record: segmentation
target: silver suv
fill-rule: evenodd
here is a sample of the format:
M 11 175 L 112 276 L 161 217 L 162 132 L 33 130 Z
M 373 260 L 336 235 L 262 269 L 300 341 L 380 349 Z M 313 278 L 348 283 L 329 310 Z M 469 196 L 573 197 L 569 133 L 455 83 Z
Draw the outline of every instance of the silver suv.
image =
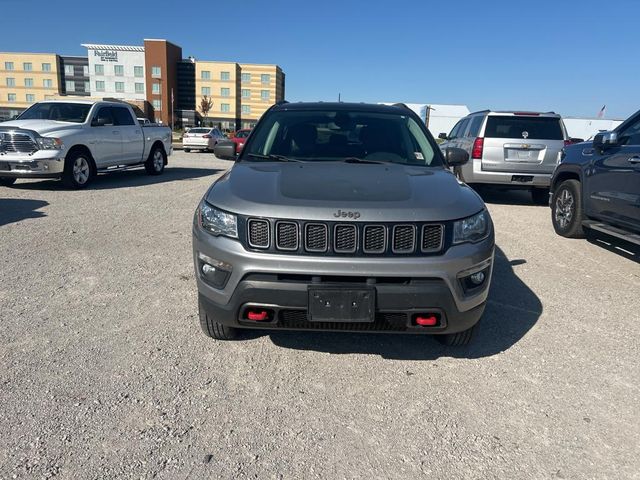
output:
M 434 334 L 447 345 L 466 344 L 485 307 L 490 283 L 494 253 L 494 235 L 490 215 L 478 194 L 457 179 L 447 168 L 468 161 L 467 152 L 450 147 L 444 156 L 418 116 L 406 107 L 340 103 L 277 104 L 264 114 L 238 157 L 235 142 L 221 142 L 213 151 L 218 158 L 237 160 L 233 167 L 210 187 L 197 209 L 193 227 L 193 252 L 198 290 L 201 326 L 206 334 L 216 339 L 232 339 L 243 329 L 330 330 Z
M 441 132 L 439 138 L 445 140 L 440 148 L 454 147 L 464 149 L 469 153 L 471 161 L 455 170 L 456 175 L 467 184 L 487 184 L 508 186 L 510 188 L 530 188 L 534 203 L 548 204 L 550 179 L 557 164 L 563 147 L 571 143 L 560 115 L 553 113 L 494 111 L 485 110 L 473 113 L 459 121 L 448 135 Z

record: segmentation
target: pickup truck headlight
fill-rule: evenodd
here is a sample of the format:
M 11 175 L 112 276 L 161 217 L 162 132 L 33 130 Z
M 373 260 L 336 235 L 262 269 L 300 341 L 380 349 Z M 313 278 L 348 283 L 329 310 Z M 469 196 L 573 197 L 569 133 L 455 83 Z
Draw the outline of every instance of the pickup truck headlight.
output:
M 470 217 L 454 222 L 454 228 L 453 243 L 458 244 L 466 242 L 477 242 L 484 239 L 489 235 L 490 227 L 490 222 L 488 214 L 486 210 L 484 210 L 479 213 Z
M 58 138 L 46 137 L 37 137 L 36 140 L 40 149 L 48 150 L 49 149 L 56 149 L 58 150 L 63 148 L 63 144 L 62 140 Z
M 199 226 L 216 236 L 221 235 L 227 236 L 233 238 L 238 238 L 237 227 L 237 216 L 208 205 L 204 200 L 199 207 L 198 212 L 198 220 Z

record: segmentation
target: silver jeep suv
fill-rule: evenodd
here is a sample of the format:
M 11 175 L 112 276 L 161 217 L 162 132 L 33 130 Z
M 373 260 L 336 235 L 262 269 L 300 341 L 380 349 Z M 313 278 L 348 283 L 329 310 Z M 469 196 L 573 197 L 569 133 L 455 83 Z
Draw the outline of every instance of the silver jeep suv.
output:
M 460 165 L 469 159 L 465 151 L 449 148 L 444 156 L 418 116 L 405 107 L 339 103 L 286 103 L 274 105 L 262 117 L 239 156 L 234 142 L 219 143 L 214 152 L 218 158 L 237 160 L 231 169 L 211 186 L 197 208 L 193 226 L 193 253 L 199 297 L 200 319 L 204 333 L 216 339 L 232 339 L 243 329 L 331 330 L 435 334 L 447 345 L 466 344 L 485 307 L 491 278 L 494 253 L 494 235 L 491 219 L 482 200 L 470 187 L 460 183 L 446 167 Z
M 490 111 L 486 110 L 473 113 L 459 121 L 449 134 L 441 133 L 438 138 L 445 140 L 441 148 L 454 147 L 464 149 L 469 153 L 471 161 L 455 170 L 456 175 L 467 184 L 487 184 L 507 186 L 511 188 L 527 188 L 531 190 L 533 202 L 544 205 L 548 204 L 550 180 L 564 146 L 571 143 L 560 115 L 554 113 Z

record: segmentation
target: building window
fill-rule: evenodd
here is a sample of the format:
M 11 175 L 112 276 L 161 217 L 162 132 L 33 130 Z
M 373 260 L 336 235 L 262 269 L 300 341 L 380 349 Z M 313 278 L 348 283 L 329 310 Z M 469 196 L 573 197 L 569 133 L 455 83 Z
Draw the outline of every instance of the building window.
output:
M 121 65 L 114 65 L 114 75 L 117 76 L 124 76 L 124 67 Z
M 89 81 L 85 81 L 84 84 L 84 91 L 87 93 L 91 92 L 90 91 L 90 83 Z
M 144 76 L 143 66 L 134 66 L 134 76 L 140 78 Z
M 201 94 L 204 96 L 210 96 L 211 94 L 211 88 L 209 87 L 201 87 Z
M 14 70 L 14 63 L 12 62 L 5 62 L 5 70 L 12 71 L 10 70 Z
M 156 111 L 160 111 L 161 109 L 161 101 L 159 100 L 153 100 L 152 104 L 154 108 Z
M 144 94 L 144 84 L 142 83 L 135 83 L 135 93 L 140 94 Z
M 23 64 L 23 70 L 26 71 L 32 71 L 32 63 L 30 62 L 26 62 L 24 63 Z
M 46 88 L 52 88 L 53 86 L 52 80 L 50 79 L 44 79 L 43 82 L 43 87 Z
M 8 98 L 8 102 L 15 102 L 16 100 L 16 94 L 14 93 L 8 93 L 7 100 Z
M 221 112 L 226 113 L 230 112 L 230 104 L 226 103 L 221 103 Z
M 9 77 L 7 77 L 6 80 L 6 86 L 9 87 L 14 87 L 15 85 L 15 78 Z
M 65 75 L 70 76 L 74 76 L 74 66 L 72 65 L 65 65 L 64 67 L 64 71 Z
M 71 92 L 75 92 L 75 82 L 73 81 L 67 81 L 69 80 L 65 81 L 66 92 L 68 93 Z
M 159 95 L 161 94 L 160 87 L 160 83 L 153 83 L 152 86 L 152 94 Z
M 230 95 L 230 89 L 228 88 L 221 88 L 221 96 L 224 97 L 229 97 Z
M 226 71 L 222 71 L 220 74 L 220 77 L 221 81 L 229 81 L 230 79 L 230 72 Z
M 17 110 L 9 110 L 9 117 L 12 118 L 18 116 L 20 112 Z
M 89 76 L 89 69 L 88 65 L 84 65 L 83 68 L 83 75 L 87 77 Z
M 269 90 L 261 90 L 261 99 L 264 101 L 269 101 L 270 97 L 270 94 Z
M 153 78 L 157 78 L 161 77 L 161 67 L 157 66 L 152 66 L 152 76 Z
M 210 80 L 211 76 L 211 72 L 209 71 L 202 71 L 201 74 L 201 79 L 204 80 Z
M 24 86 L 27 87 L 33 87 L 33 78 L 25 78 L 24 81 Z
M 270 74 L 261 74 L 261 83 L 264 84 L 270 84 Z
M 95 67 L 95 74 L 98 75 L 104 75 L 104 65 L 98 64 L 96 64 Z
M 115 91 L 120 93 L 124 92 L 124 82 L 115 82 Z
M 42 71 L 45 72 L 50 72 L 51 70 L 51 64 L 49 63 L 42 63 Z
M 241 92 L 241 97 L 246 99 L 250 98 L 251 94 L 251 91 L 248 89 L 242 89 Z
M 242 110 L 241 110 L 243 114 L 250 114 L 251 112 L 251 107 L 248 105 L 242 105 Z
M 251 80 L 251 74 L 249 73 L 242 73 L 241 75 L 241 79 L 242 83 L 249 83 Z
M 26 94 L 26 102 L 33 103 L 35 102 L 35 95 L 33 94 Z
M 96 81 L 95 83 L 96 87 L 96 91 L 100 92 L 104 92 L 105 90 L 105 82 L 103 81 Z

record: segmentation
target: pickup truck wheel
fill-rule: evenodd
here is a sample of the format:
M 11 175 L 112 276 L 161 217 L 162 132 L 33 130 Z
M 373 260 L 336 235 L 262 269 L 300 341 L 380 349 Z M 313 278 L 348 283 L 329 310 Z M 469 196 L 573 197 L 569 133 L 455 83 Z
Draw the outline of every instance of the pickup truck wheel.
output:
M 555 190 L 551 201 L 552 221 L 553 227 L 557 234 L 569 238 L 584 238 L 584 231 L 582 226 L 583 214 L 581 196 L 581 186 L 580 182 L 574 179 L 563 181 Z
M 239 330 L 236 328 L 227 326 L 216 322 L 207 315 L 203 308 L 199 305 L 199 313 L 201 328 L 206 335 L 217 340 L 233 340 L 239 337 Z
M 449 334 L 436 335 L 437 340 L 441 343 L 446 346 L 464 346 L 469 344 L 472 338 L 477 325 L 477 324 L 472 327 L 468 329 L 461 332 Z
M 76 189 L 81 189 L 86 187 L 92 179 L 94 175 L 94 170 L 90 159 L 84 152 L 73 152 L 66 157 L 63 175 L 63 182 L 68 187 Z
M 16 180 L 16 178 L 4 177 L 0 177 L 0 186 L 10 186 L 14 184 Z
M 160 175 L 163 171 L 165 166 L 166 160 L 166 155 L 163 149 L 157 146 L 152 149 L 149 157 L 145 163 L 145 168 L 147 173 L 151 175 Z
M 545 188 L 532 188 L 531 193 L 532 199 L 534 204 L 539 205 L 549 205 L 549 189 Z

